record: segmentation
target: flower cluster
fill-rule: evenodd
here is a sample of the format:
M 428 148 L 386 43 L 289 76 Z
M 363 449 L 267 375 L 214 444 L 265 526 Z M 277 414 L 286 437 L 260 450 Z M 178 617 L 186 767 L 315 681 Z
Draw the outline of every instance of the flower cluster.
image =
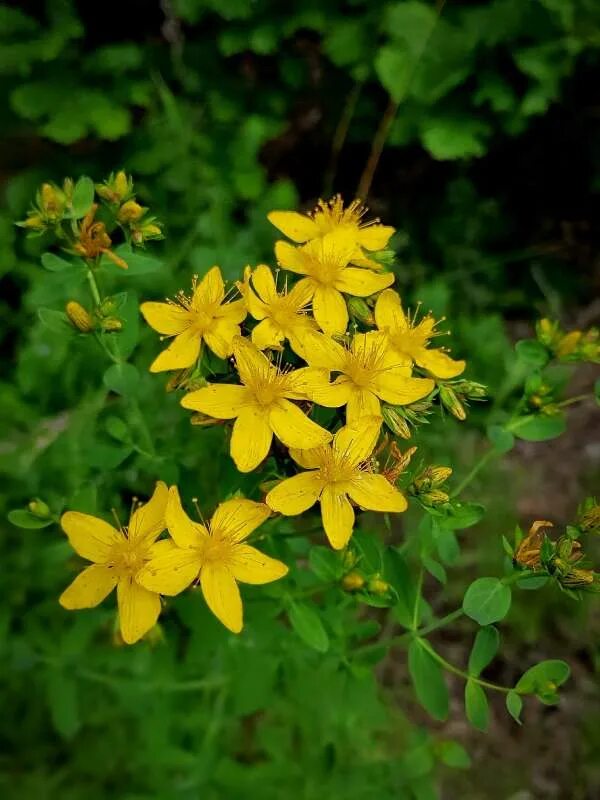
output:
M 158 512 L 135 511 L 127 533 L 67 512 L 62 524 L 78 553 L 96 562 L 82 575 L 99 576 L 95 584 L 80 576 L 61 599 L 70 608 L 98 602 L 117 584 L 123 640 L 133 641 L 157 619 L 160 595 L 172 596 L 198 580 L 209 607 L 232 632 L 242 629 L 242 611 L 236 582 L 264 583 L 283 576 L 288 568 L 243 543 L 246 537 L 272 513 L 297 517 L 318 504 L 325 536 L 336 551 L 346 547 L 353 533 L 357 509 L 400 514 L 409 505 L 399 482 L 415 447 L 403 455 L 389 434 L 410 437 L 410 426 L 418 425 L 445 391 L 452 393 L 466 362 L 452 359 L 443 348 L 430 348 L 430 340 L 439 334 L 432 315 L 407 314 L 393 286 L 395 275 L 385 269 L 387 244 L 395 229 L 364 220 L 365 209 L 357 200 L 345 208 L 338 196 L 307 216 L 287 211 L 272 211 L 268 219 L 293 242 L 279 241 L 274 245 L 279 271 L 263 264 L 245 270 L 242 278 L 228 292 L 219 267 L 215 266 L 200 280 L 194 276 L 191 293 L 180 292 L 172 301 L 142 303 L 141 311 L 148 324 L 170 342 L 151 364 L 151 372 L 174 371 L 169 387 L 183 387 L 182 407 L 195 412 L 194 423 L 231 425 L 230 454 L 239 472 L 252 472 L 271 455 L 277 480 L 268 482 L 263 504 L 238 497 L 221 503 L 208 527 L 190 520 L 182 510 L 177 490 L 160 484 L 147 508 L 164 508 L 164 523 Z M 408 492 L 430 506 L 449 500 L 440 487 L 452 470 L 433 467 L 419 476 Z M 111 202 L 128 203 L 129 184 L 120 186 L 115 177 L 99 190 Z M 141 607 L 135 626 L 127 620 L 132 596 Z M 215 373 L 207 362 L 215 357 L 230 361 Z M 84 529 L 99 545 L 82 549 Z M 172 538 L 157 541 L 163 525 Z M 150 527 L 139 528 L 142 514 Z M 468 385 L 460 396 L 472 396 Z

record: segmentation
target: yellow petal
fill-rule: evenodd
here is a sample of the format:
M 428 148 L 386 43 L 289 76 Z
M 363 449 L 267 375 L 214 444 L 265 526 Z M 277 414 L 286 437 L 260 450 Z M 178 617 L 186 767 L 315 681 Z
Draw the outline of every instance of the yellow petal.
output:
M 348 482 L 347 491 L 352 500 L 364 509 L 385 512 L 402 512 L 406 510 L 408 504 L 401 492 L 395 487 L 382 475 L 360 472 Z
M 346 425 L 335 434 L 333 442 L 333 449 L 337 456 L 343 457 L 352 464 L 357 465 L 366 460 L 371 454 L 377 441 L 381 425 L 381 417 L 365 417 L 358 422 Z
M 236 337 L 233 341 L 233 352 L 235 359 L 238 372 L 243 383 L 248 384 L 252 384 L 253 380 L 258 376 L 265 376 L 275 373 L 275 369 L 266 356 L 253 344 L 248 340 L 242 337 Z
M 224 298 L 224 284 L 219 266 L 213 266 L 207 273 L 197 286 L 193 295 L 192 304 L 193 308 L 197 308 L 204 304 L 221 303 Z
M 359 297 L 364 297 L 369 296 L 390 286 L 395 281 L 395 276 L 391 273 L 377 273 L 371 270 L 354 267 L 347 267 L 341 271 L 334 285 L 336 289 L 347 294 Z
M 378 394 L 385 402 L 397 405 L 403 405 L 412 403 L 428 395 L 434 388 L 435 384 L 433 380 L 426 378 L 399 377 L 395 374 L 393 369 L 388 372 L 383 372 L 378 375 L 376 382 L 376 389 Z
M 346 420 L 348 424 L 357 423 L 364 417 L 377 417 L 381 418 L 381 407 L 378 397 L 371 391 L 367 389 L 357 389 L 351 393 L 347 404 L 346 413 Z
M 270 516 L 270 509 L 263 503 L 256 502 L 245 498 L 233 498 L 219 504 L 210 522 L 211 535 L 215 537 L 224 538 L 234 542 L 241 542 L 246 538 Z
M 247 317 L 247 309 L 246 304 L 243 298 L 228 302 L 223 303 L 215 309 L 214 315 L 217 320 L 225 320 L 231 324 L 239 324 Z
M 310 262 L 306 255 L 301 248 L 293 246 L 286 242 L 282 241 L 278 241 L 275 245 L 275 254 L 278 264 L 285 269 L 303 275 L 308 275 L 310 270 Z
M 462 373 L 466 366 L 466 362 L 462 360 L 454 360 L 440 349 L 432 349 L 420 348 L 414 352 L 414 358 L 416 363 L 421 367 L 437 377 L 443 379 L 447 379 L 456 377 Z
M 277 291 L 274 277 L 270 268 L 265 265 L 259 265 L 252 273 L 250 277 L 251 284 L 259 298 L 266 304 L 271 303 L 277 296 Z
M 226 318 L 213 320 L 210 330 L 205 331 L 203 335 L 204 340 L 209 348 L 220 358 L 225 359 L 231 355 L 233 351 L 233 340 L 240 335 L 240 326 Z
M 132 515 L 128 527 L 128 538 L 132 541 L 138 541 L 142 538 L 152 542 L 166 528 L 165 517 L 166 508 L 168 497 L 168 488 L 164 482 L 158 481 L 151 499 L 145 504 L 136 509 Z
M 110 559 L 113 547 L 123 541 L 123 535 L 112 526 L 100 518 L 74 511 L 68 511 L 61 516 L 61 525 L 68 538 L 71 545 L 78 554 L 87 560 L 101 564 L 105 563 Z
M 146 321 L 154 330 L 164 335 L 176 335 L 180 334 L 188 328 L 192 322 L 192 316 L 189 311 L 182 307 L 171 303 L 146 302 L 140 305 L 140 310 Z
M 317 332 L 309 334 L 306 343 L 306 351 L 308 363 L 312 366 L 319 367 L 334 371 L 344 371 L 348 358 L 348 354 L 345 348 L 328 335 Z
M 113 590 L 117 583 L 118 578 L 114 569 L 94 564 L 81 572 L 65 590 L 61 595 L 59 599 L 60 604 L 66 609 L 71 610 L 96 607 Z
M 255 406 L 243 409 L 234 424 L 230 447 L 230 452 L 238 470 L 245 473 L 253 470 L 267 457 L 272 441 L 272 430 L 268 422 L 267 413 Z
M 283 389 L 282 394 L 289 399 L 304 400 L 310 399 L 313 388 L 320 386 L 328 381 L 328 371 L 324 369 L 311 367 L 305 367 L 286 373 L 282 383 Z
M 267 216 L 268 220 L 279 230 L 294 242 L 301 243 L 308 241 L 320 235 L 319 229 L 315 222 L 307 216 L 291 211 L 272 211 Z
M 215 419 L 231 419 L 236 417 L 251 403 L 252 397 L 247 387 L 233 384 L 213 384 L 189 393 L 182 398 L 181 405 L 185 408 L 201 412 Z
M 313 314 L 318 324 L 325 333 L 331 335 L 340 335 L 345 333 L 349 318 L 346 303 L 341 293 L 336 288 L 317 285 L 313 299 Z
M 201 548 L 208 538 L 208 533 L 205 527 L 199 523 L 192 521 L 185 512 L 182 507 L 178 489 L 175 485 L 169 489 L 169 494 L 166 511 L 166 524 L 170 534 L 177 545 L 182 548 Z
M 295 462 L 306 469 L 315 469 L 321 466 L 323 459 L 327 455 L 327 451 L 331 448 L 329 444 L 324 446 L 310 449 L 290 448 L 289 453 Z
M 347 404 L 354 393 L 353 386 L 354 386 L 346 376 L 341 376 L 332 383 L 325 382 L 318 386 L 313 386 L 311 390 L 311 399 L 319 405 L 330 408 L 336 408 Z
M 223 565 L 214 563 L 207 563 L 202 568 L 200 578 L 201 587 L 206 603 L 214 615 L 232 632 L 239 633 L 243 626 L 243 612 L 241 599 L 237 585 L 233 576 L 229 569 Z
M 287 447 L 304 447 L 308 449 L 324 444 L 332 438 L 329 432 L 308 418 L 299 407 L 287 400 L 281 399 L 269 408 L 269 423 L 273 432 Z
M 265 318 L 252 330 L 251 337 L 252 342 L 258 349 L 263 350 L 269 348 L 274 349 L 278 349 L 285 337 L 283 331 L 279 325 L 269 318 Z
M 177 595 L 190 585 L 199 574 L 202 562 L 201 551 L 195 548 L 179 548 L 172 542 L 162 542 L 159 544 L 168 546 L 160 548 L 160 554 L 153 557 L 136 575 L 136 581 L 143 587 L 152 592 L 168 596 Z
M 402 308 L 400 297 L 394 290 L 388 289 L 380 294 L 375 305 L 375 318 L 377 326 L 381 330 L 391 331 L 408 329 L 408 323 Z
M 353 509 L 345 494 L 336 491 L 330 487 L 326 487 L 323 491 L 321 497 L 321 511 L 324 529 L 331 545 L 335 549 L 341 549 L 346 546 L 352 534 L 355 516 Z
M 291 307 L 297 311 L 303 308 L 309 304 L 314 294 L 314 283 L 309 279 L 301 279 L 291 288 L 287 294 L 287 300 Z
M 358 238 L 358 243 L 367 250 L 374 251 L 384 249 L 387 245 L 391 237 L 395 231 L 394 227 L 377 224 L 372 224 L 359 229 Z
M 161 607 L 159 595 L 149 591 L 136 583 L 132 577 L 125 577 L 120 579 L 117 588 L 117 594 L 121 635 L 125 643 L 132 644 L 136 642 L 154 626 L 159 616 Z
M 235 547 L 229 563 L 229 567 L 235 579 L 240 582 L 257 585 L 265 584 L 279 579 L 288 573 L 288 568 L 285 564 L 262 553 L 255 548 L 247 545 L 240 545 Z
M 150 371 L 154 373 L 171 370 L 178 370 L 186 368 L 193 365 L 197 359 L 200 353 L 202 339 L 199 333 L 191 328 L 178 335 L 177 335 L 168 348 L 161 353 L 154 361 L 150 367 Z
M 323 486 L 318 471 L 302 472 L 284 480 L 276 486 L 267 494 L 266 503 L 273 510 L 288 516 L 294 516 L 302 513 L 311 507 L 318 500 Z

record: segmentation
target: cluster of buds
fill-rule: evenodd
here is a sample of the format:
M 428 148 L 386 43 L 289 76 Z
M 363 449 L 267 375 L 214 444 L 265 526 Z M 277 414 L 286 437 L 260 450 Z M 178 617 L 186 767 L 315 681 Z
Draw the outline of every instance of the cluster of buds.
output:
M 115 173 L 111 173 L 108 179 L 102 183 L 96 185 L 96 191 L 98 195 L 109 207 L 119 225 L 128 230 L 133 244 L 141 246 L 147 241 L 162 239 L 163 235 L 161 225 L 155 217 L 148 214 L 149 209 L 139 204 L 135 197 L 132 178 L 122 170 Z
M 432 412 L 431 398 L 429 397 L 406 406 L 397 406 L 386 404 L 382 404 L 382 415 L 385 422 L 390 431 L 395 435 L 405 439 L 410 439 L 412 434 L 411 429 L 428 422 L 427 416 Z
M 600 331 L 596 328 L 591 328 L 586 331 L 576 331 L 565 332 L 557 321 L 545 318 L 538 321 L 536 325 L 536 333 L 538 341 L 548 349 L 555 358 L 563 361 L 600 363 Z
M 429 466 L 420 472 L 414 479 L 408 490 L 411 494 L 415 496 L 426 506 L 431 507 L 442 505 L 448 502 L 450 498 L 448 492 L 442 488 L 452 473 L 451 467 L 437 466 Z
M 595 591 L 600 590 L 600 575 L 593 570 L 584 566 L 585 556 L 580 541 L 574 537 L 579 529 L 570 525 L 565 534 L 554 540 L 547 534 L 547 529 L 554 527 L 551 522 L 538 520 L 533 523 L 527 535 L 518 542 L 513 555 L 513 562 L 516 567 L 533 571 L 542 571 L 553 577 L 561 588 L 572 590 L 584 589 Z
M 87 334 L 99 329 L 105 332 L 117 332 L 122 330 L 123 324 L 121 320 L 115 315 L 116 307 L 112 298 L 107 298 L 100 306 L 91 313 L 77 301 L 73 300 L 68 301 L 65 307 L 65 312 L 70 322 L 75 329 L 81 333 Z
M 446 381 L 438 384 L 439 396 L 442 407 L 460 421 L 464 421 L 467 415 L 465 407 L 471 400 L 480 401 L 486 399 L 487 395 L 487 388 L 482 384 L 467 380 L 462 379 L 455 381 Z
M 33 233 L 41 234 L 52 227 L 60 233 L 60 224 L 68 215 L 71 209 L 74 186 L 72 179 L 65 178 L 62 188 L 55 184 L 50 182 L 43 183 L 36 194 L 35 200 L 25 220 L 18 222 L 17 225 L 26 229 Z
M 343 563 L 346 571 L 340 582 L 342 588 L 349 593 L 364 592 L 382 598 L 389 596 L 392 589 L 389 583 L 383 579 L 379 571 L 368 575 L 360 566 L 361 558 L 353 548 L 348 548 L 343 555 Z

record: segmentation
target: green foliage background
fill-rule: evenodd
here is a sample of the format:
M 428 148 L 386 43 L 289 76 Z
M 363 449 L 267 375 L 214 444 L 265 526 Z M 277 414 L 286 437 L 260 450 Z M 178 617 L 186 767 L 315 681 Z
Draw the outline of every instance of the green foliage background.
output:
M 171 294 L 216 262 L 232 280 L 247 263 L 272 262 L 274 232 L 265 218 L 268 210 L 308 205 L 333 189 L 352 197 L 389 98 L 400 104 L 371 190 L 370 205 L 386 222 L 397 227 L 399 291 L 450 319 L 454 351 L 469 360 L 469 376 L 509 398 L 515 366 L 511 340 L 529 335 L 534 317 L 548 313 L 573 326 L 597 321 L 597 267 L 598 117 L 590 87 L 597 82 L 600 14 L 594 0 L 502 0 L 448 3 L 429 37 L 438 9 L 426 2 L 306 2 L 296 7 L 269 0 L 166 0 L 162 3 L 92 4 L 50 0 L 0 5 L 0 108 L 2 121 L 0 239 L 2 378 L 0 385 L 0 514 L 40 496 L 57 512 L 65 506 L 99 514 L 117 503 L 124 518 L 132 495 L 147 497 L 157 476 L 179 484 L 208 511 L 230 490 L 256 491 L 251 477 L 235 473 L 219 430 L 189 431 L 188 419 L 147 368 L 159 346 L 155 334 L 137 321 L 137 301 Z M 323 630 L 311 646 L 273 616 L 278 592 L 247 593 L 248 629 L 240 639 L 227 634 L 189 593 L 174 602 L 165 620 L 165 645 L 113 648 L 110 607 L 70 616 L 55 600 L 78 566 L 57 527 L 24 530 L 2 523 L 2 704 L 0 788 L 5 798 L 125 798 L 129 800 L 208 798 L 401 798 L 530 796 L 592 798 L 598 793 L 598 700 L 594 690 L 598 627 L 583 605 L 549 594 L 524 592 L 514 600 L 497 675 L 512 680 L 541 657 L 566 657 L 576 676 L 559 712 L 530 710 L 522 731 L 497 709 L 487 745 L 460 728 L 454 702 L 448 723 L 430 725 L 410 699 L 406 653 L 398 650 L 381 665 L 345 661 L 345 645 L 374 635 L 382 618 L 377 610 L 357 616 L 351 599 L 341 611 L 324 604 Z M 105 292 L 126 292 L 127 337 L 119 342 L 137 367 L 128 401 L 102 383 L 107 365 L 85 337 L 70 336 L 37 316 L 41 307 L 60 309 L 68 297 L 87 302 L 87 288 L 79 276 L 44 271 L 38 262 L 45 240 L 26 240 L 15 226 L 40 182 L 85 173 L 98 180 L 120 166 L 134 174 L 141 200 L 166 222 L 167 240 L 127 275 L 107 268 L 103 277 Z M 500 535 L 541 515 L 565 523 L 599 478 L 597 452 L 588 446 L 595 419 L 584 410 L 570 420 L 565 444 L 520 445 L 505 466 L 472 485 L 469 499 L 487 504 L 487 516 L 460 536 L 461 551 L 447 556 L 453 570 L 436 613 L 456 607 L 472 578 L 502 569 Z M 484 445 L 487 409 L 476 408 L 466 424 L 436 420 L 425 437 L 424 456 L 465 475 Z M 462 658 L 471 646 L 471 629 L 459 627 L 445 645 Z M 309 563 L 294 579 L 310 587 L 320 569 Z M 458 741 L 478 755 L 468 779 L 456 776 L 470 761 Z M 410 537 L 411 517 L 391 536 Z

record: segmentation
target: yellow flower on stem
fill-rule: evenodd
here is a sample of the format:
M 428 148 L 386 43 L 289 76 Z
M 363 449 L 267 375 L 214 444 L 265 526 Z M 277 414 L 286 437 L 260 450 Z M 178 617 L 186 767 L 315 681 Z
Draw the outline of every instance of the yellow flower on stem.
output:
M 296 286 L 308 289 L 312 300 L 313 314 L 322 330 L 331 335 L 345 333 L 349 317 L 345 299 L 342 293 L 358 297 L 367 297 L 388 287 L 394 282 L 394 275 L 390 273 L 377 273 L 372 270 L 350 265 L 357 252 L 355 239 L 351 233 L 342 228 L 312 240 L 299 248 L 279 240 L 275 246 L 275 253 L 279 264 L 286 269 L 305 276 Z
M 340 549 L 346 546 L 352 534 L 355 517 L 350 499 L 363 509 L 385 512 L 401 512 L 407 509 L 407 500 L 383 475 L 373 473 L 370 468 L 369 459 L 377 442 L 381 421 L 379 417 L 363 417 L 360 422 L 343 427 L 335 434 L 332 444 L 309 450 L 291 450 L 290 454 L 298 464 L 308 470 L 281 482 L 267 494 L 266 503 L 272 510 L 291 516 L 301 514 L 319 501 L 324 529 L 333 548 Z
M 463 360 L 453 360 L 441 349 L 428 349 L 429 340 L 436 335 L 435 329 L 436 321 L 429 314 L 417 324 L 415 320 L 411 320 L 404 314 L 399 295 L 392 289 L 384 291 L 378 298 L 375 308 L 375 318 L 378 329 L 388 336 L 391 346 L 399 355 L 409 359 L 437 378 L 448 379 L 460 375 L 464 370 L 466 365 Z
M 206 602 L 213 614 L 232 632 L 239 633 L 243 626 L 243 609 L 237 582 L 259 585 L 275 581 L 289 572 L 285 564 L 262 553 L 244 542 L 248 536 L 267 519 L 271 512 L 267 506 L 242 498 L 234 498 L 220 504 L 207 526 L 192 521 L 183 510 L 177 488 L 171 486 L 166 513 L 167 526 L 173 541 L 159 554 L 147 563 L 139 576 L 140 583 L 149 591 L 171 596 L 178 594 L 198 578 Z
M 304 348 L 306 337 L 317 330 L 317 325 L 307 312 L 312 296 L 311 286 L 297 284 L 288 291 L 287 287 L 278 294 L 274 277 L 270 267 L 260 264 L 253 272 L 247 267 L 244 283 L 239 285 L 249 312 L 259 323 L 252 331 L 251 340 L 261 350 L 268 349 L 281 349 L 281 344 L 285 339 L 289 340 L 291 348 L 304 359 Z
M 313 212 L 305 215 L 292 211 L 272 211 L 267 215 L 270 222 L 286 236 L 294 242 L 302 244 L 323 236 L 333 231 L 342 230 L 351 237 L 354 244 L 368 251 L 378 251 L 384 249 L 395 230 L 394 227 L 381 225 L 377 219 L 369 222 L 363 222 L 367 209 L 360 200 L 355 199 L 344 210 L 343 201 L 339 194 L 326 203 L 321 199 Z M 356 252 L 354 262 L 380 269 L 379 263 L 361 256 L 361 252 Z
M 345 347 L 325 335 L 314 335 L 310 343 L 307 359 L 311 366 L 324 368 L 341 374 L 331 383 L 324 382 L 311 388 L 311 397 L 317 404 L 327 407 L 338 407 L 346 405 L 346 423 L 358 422 L 364 416 L 381 416 L 380 400 L 395 405 L 408 405 L 428 395 L 436 387 L 432 379 L 411 377 L 412 368 L 409 359 L 399 356 L 391 347 L 387 337 L 377 331 L 364 334 L 355 334 L 349 347 Z
M 233 341 L 233 352 L 242 385 L 222 384 L 211 384 L 188 394 L 180 401 L 183 407 L 200 412 L 216 419 L 235 419 L 229 450 L 239 472 L 249 472 L 258 466 L 268 454 L 274 433 L 287 447 L 315 447 L 330 441 L 331 434 L 307 417 L 291 400 L 309 400 L 311 385 L 325 381 L 325 371 L 307 367 L 291 371 L 282 371 L 250 342 L 242 337 L 236 337 Z
M 240 324 L 246 316 L 246 308 L 243 299 L 225 303 L 225 287 L 219 267 L 214 266 L 198 284 L 194 278 L 191 298 L 180 292 L 175 301 L 143 303 L 140 308 L 145 319 L 151 327 L 166 337 L 175 337 L 170 346 L 157 357 L 149 368 L 151 372 L 178 370 L 193 366 L 200 354 L 203 341 L 219 358 L 225 358 L 232 354 L 232 339 L 240 334 Z
M 116 586 L 120 629 L 123 640 L 129 644 L 136 642 L 154 626 L 158 618 L 161 606 L 159 595 L 144 588 L 138 581 L 139 574 L 146 562 L 166 546 L 165 542 L 155 542 L 165 528 L 165 513 L 169 489 L 160 480 L 149 502 L 137 508 L 132 514 L 127 528 L 118 530 L 103 520 L 80 512 L 68 511 L 61 517 L 61 524 L 74 550 L 82 557 L 93 563 L 82 571 L 62 594 L 58 602 L 65 608 L 70 610 L 96 607 Z
M 78 240 L 73 246 L 74 251 L 79 255 L 87 259 L 94 259 L 103 254 L 108 258 L 117 266 L 123 269 L 128 269 L 127 263 L 115 253 L 111 249 L 112 241 L 106 230 L 104 223 L 95 221 L 95 215 L 99 205 L 94 203 L 79 225 Z

